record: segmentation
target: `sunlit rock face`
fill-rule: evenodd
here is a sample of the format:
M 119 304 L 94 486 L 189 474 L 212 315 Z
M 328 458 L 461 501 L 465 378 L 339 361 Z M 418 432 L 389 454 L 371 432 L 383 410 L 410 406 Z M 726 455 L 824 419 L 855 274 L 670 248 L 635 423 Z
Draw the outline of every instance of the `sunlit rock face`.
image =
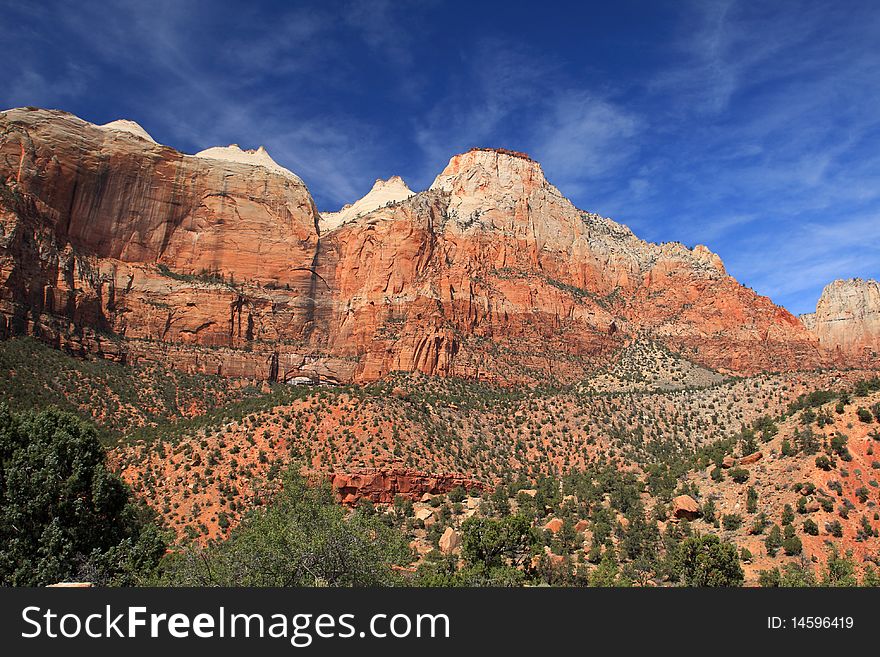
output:
M 880 283 L 874 280 L 855 279 L 836 280 L 825 287 L 818 301 L 816 312 L 802 315 L 801 319 L 804 325 L 817 336 L 823 348 L 832 352 L 836 359 L 855 364 L 877 362 L 880 354 Z
M 546 180 L 540 165 L 521 153 L 479 148 L 453 157 L 428 190 L 414 194 L 399 177 L 377 182 L 366 196 L 335 213 L 318 213 L 304 181 L 275 162 L 263 148 L 247 151 L 236 146 L 214 147 L 191 157 L 156 143 L 139 125 L 121 120 L 99 127 L 62 112 L 19 108 L 0 113 L 0 333 L 34 334 L 65 349 L 129 361 L 155 359 L 186 370 L 273 380 L 369 381 L 396 370 L 481 378 L 510 383 L 578 379 L 632 339 L 647 336 L 709 367 L 742 373 L 812 367 L 825 361 L 817 339 L 798 319 L 728 276 L 719 258 L 705 247 L 646 243 L 621 224 L 577 208 Z

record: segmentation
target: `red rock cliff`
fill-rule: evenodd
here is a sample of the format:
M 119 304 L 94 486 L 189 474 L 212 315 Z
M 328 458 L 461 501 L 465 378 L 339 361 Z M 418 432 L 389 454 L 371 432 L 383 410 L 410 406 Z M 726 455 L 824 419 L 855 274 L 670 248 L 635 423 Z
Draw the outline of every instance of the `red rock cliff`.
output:
M 487 378 L 502 381 L 575 380 L 633 336 L 647 334 L 707 366 L 742 372 L 815 366 L 822 360 L 817 341 L 794 316 L 728 277 L 719 258 L 704 247 L 645 243 L 619 223 L 577 209 L 546 180 L 539 164 L 519 154 L 480 148 L 455 156 L 426 192 L 398 195 L 382 208 L 365 207 L 333 230 L 319 231 L 320 219 L 303 181 L 274 163 L 265 152 L 222 147 L 191 157 L 155 143 L 139 128 L 98 127 L 63 112 L 26 109 L 0 113 L 0 333 L 32 333 L 65 348 L 124 360 L 157 359 L 187 370 L 277 380 L 301 377 L 339 381 L 369 381 L 395 370 Z

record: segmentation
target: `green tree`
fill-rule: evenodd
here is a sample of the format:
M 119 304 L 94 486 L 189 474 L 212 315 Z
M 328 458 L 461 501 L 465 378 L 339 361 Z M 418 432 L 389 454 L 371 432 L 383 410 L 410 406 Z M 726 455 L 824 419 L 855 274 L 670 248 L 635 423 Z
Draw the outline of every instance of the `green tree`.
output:
M 538 547 L 539 539 L 529 519 L 520 515 L 497 519 L 485 518 L 474 516 L 465 520 L 462 526 L 462 557 L 468 566 L 480 565 L 490 568 L 501 566 L 509 562 L 514 566 L 522 565 L 533 553 L 533 548 Z
M 759 571 L 759 575 L 758 579 L 759 585 L 763 588 L 773 588 L 781 586 L 781 574 L 778 566 L 771 569 Z
M 467 495 L 465 489 L 461 486 L 457 486 L 451 490 L 448 495 L 449 500 L 454 503 L 459 503 L 463 501 Z
M 862 585 L 864 587 L 880 587 L 880 575 L 875 567 L 870 564 L 866 564 L 863 570 Z
M 747 494 L 746 507 L 747 513 L 756 513 L 757 509 L 758 495 L 754 487 L 750 486 L 747 489 Z
M 750 474 L 749 470 L 741 467 L 732 468 L 729 472 L 730 477 L 737 483 L 741 484 L 746 482 L 749 478 Z
M 765 540 L 765 545 L 768 555 L 772 557 L 776 556 L 778 549 L 782 547 L 783 543 L 782 533 L 780 529 L 779 525 L 774 524 Z
M 738 529 L 742 526 L 743 520 L 741 515 L 737 514 L 725 514 L 722 518 L 722 525 L 725 530 L 732 531 Z
M 391 566 L 410 563 L 412 555 L 404 534 L 394 527 L 389 527 L 376 514 L 358 510 L 350 514 L 335 502 L 329 485 L 310 487 L 292 466 L 284 475 L 282 490 L 269 506 L 252 511 L 225 541 L 202 548 L 195 546 L 164 561 L 159 583 L 167 585 L 216 586 L 383 586 L 397 584 L 400 578 Z
M 807 560 L 803 556 L 799 562 L 791 562 L 784 565 L 782 571 L 782 575 L 780 585 L 787 588 L 796 587 L 812 587 L 816 586 L 815 576 Z
M 595 587 L 611 587 L 620 585 L 619 576 L 619 567 L 616 553 L 612 545 L 609 544 L 606 549 L 601 558 L 598 566 L 590 573 L 589 582 L 590 586 Z
M 687 586 L 704 587 L 729 587 L 742 585 L 744 578 L 736 548 L 732 543 L 722 542 L 716 535 L 708 535 L 691 537 L 682 542 L 679 548 L 678 558 L 683 581 Z
M 837 547 L 831 546 L 822 579 L 822 586 L 831 587 L 853 587 L 858 586 L 858 582 L 855 572 L 855 565 L 852 559 L 852 553 L 848 551 L 845 556 L 840 556 Z
M 94 427 L 71 414 L 54 409 L 13 414 L 0 404 L 0 583 L 16 586 L 38 586 L 76 578 L 89 579 L 98 584 L 133 584 L 153 568 L 165 550 L 165 542 L 152 520 L 151 514 L 130 502 L 128 489 L 120 478 L 106 469 L 104 452 Z
M 785 525 L 782 547 L 786 555 L 790 556 L 799 555 L 802 551 L 802 541 L 796 536 L 793 525 Z

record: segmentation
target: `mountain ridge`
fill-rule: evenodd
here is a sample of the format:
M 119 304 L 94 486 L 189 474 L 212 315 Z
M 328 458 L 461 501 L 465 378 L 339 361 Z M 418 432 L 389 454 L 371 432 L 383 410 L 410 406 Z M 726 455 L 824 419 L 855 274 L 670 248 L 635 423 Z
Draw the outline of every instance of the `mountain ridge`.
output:
M 642 334 L 711 369 L 743 373 L 816 367 L 826 362 L 817 340 L 794 316 L 727 276 L 720 258 L 705 247 L 646 243 L 624 225 L 577 208 L 547 181 L 538 162 L 500 149 L 476 149 L 453 156 L 429 189 L 413 194 L 398 177 L 387 182 L 406 197 L 391 200 L 329 230 L 302 180 L 247 162 L 191 156 L 141 139 L 106 140 L 107 131 L 65 113 L 24 109 L 0 113 L 4 235 L 0 280 L 7 291 L 2 300 L 3 335 L 33 334 L 70 351 L 136 362 L 153 358 L 190 371 L 272 380 L 369 381 L 399 370 L 509 382 L 539 381 L 549 376 L 572 382 Z

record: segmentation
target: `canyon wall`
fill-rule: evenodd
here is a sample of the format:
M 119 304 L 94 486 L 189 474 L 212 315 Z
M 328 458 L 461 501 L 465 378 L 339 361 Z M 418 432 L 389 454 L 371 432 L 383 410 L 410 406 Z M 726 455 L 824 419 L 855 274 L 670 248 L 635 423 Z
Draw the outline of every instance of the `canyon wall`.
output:
M 821 345 L 833 354 L 834 358 L 845 363 L 868 365 L 880 363 L 880 283 L 874 280 L 849 279 L 834 281 L 825 287 L 818 301 L 816 312 L 800 316 L 803 324 L 818 337 Z
M 59 111 L 21 109 L 0 114 L 0 336 L 31 334 L 67 350 L 130 362 L 154 360 L 189 371 L 280 381 L 370 381 L 396 370 L 487 379 L 504 383 L 576 380 L 633 339 L 651 338 L 708 367 L 739 373 L 814 367 L 826 361 L 817 338 L 793 315 L 728 277 L 719 258 L 705 247 L 646 243 L 621 224 L 576 208 L 545 178 L 540 165 L 519 153 L 479 148 L 453 157 L 428 190 L 413 195 L 400 178 L 380 182 L 343 217 L 321 218 L 303 181 L 274 162 L 264 150 L 246 151 L 231 145 L 189 156 L 154 142 L 140 126 L 127 122 L 97 126 Z

